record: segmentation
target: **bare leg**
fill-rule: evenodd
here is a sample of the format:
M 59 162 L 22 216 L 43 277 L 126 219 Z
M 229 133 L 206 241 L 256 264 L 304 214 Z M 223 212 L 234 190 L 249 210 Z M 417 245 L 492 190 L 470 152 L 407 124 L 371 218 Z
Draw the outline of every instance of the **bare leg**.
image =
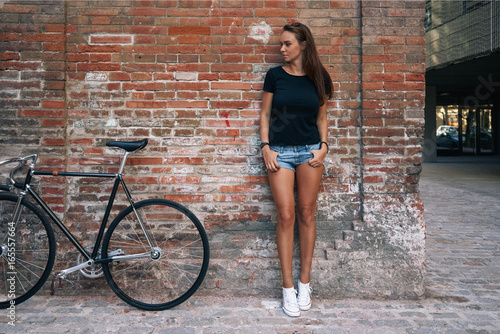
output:
M 293 245 L 295 217 L 294 183 L 295 175 L 294 171 L 286 168 L 281 168 L 276 172 L 268 171 L 269 180 L 273 196 L 277 211 L 277 222 L 276 237 L 279 257 L 281 265 L 283 280 L 283 288 L 290 288 L 294 286 L 292 272 Z
M 297 180 L 297 215 L 299 227 L 300 255 L 301 262 L 300 281 L 305 284 L 310 283 L 310 274 L 316 238 L 315 212 L 318 193 L 324 167 L 322 166 L 317 168 L 311 167 L 307 162 L 298 166 L 296 170 Z

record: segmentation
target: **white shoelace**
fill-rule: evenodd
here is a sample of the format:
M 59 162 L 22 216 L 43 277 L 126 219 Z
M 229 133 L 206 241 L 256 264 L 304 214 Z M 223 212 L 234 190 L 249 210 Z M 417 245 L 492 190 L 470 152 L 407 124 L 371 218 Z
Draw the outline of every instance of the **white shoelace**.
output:
M 306 287 L 304 292 L 304 289 L 300 289 L 299 291 L 298 300 L 298 304 L 303 304 L 301 305 L 308 304 L 310 300 L 310 295 L 312 292 L 312 288 L 309 286 Z

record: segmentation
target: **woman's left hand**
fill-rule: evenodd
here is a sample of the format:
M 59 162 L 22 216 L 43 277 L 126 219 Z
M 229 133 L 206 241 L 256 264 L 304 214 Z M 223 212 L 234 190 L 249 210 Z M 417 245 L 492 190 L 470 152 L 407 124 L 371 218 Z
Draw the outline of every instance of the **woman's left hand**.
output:
M 321 145 L 321 148 L 318 150 L 310 150 L 313 155 L 313 157 L 309 159 L 308 164 L 309 162 L 309 165 L 315 168 L 321 167 L 322 166 L 327 154 L 327 149 L 325 145 Z

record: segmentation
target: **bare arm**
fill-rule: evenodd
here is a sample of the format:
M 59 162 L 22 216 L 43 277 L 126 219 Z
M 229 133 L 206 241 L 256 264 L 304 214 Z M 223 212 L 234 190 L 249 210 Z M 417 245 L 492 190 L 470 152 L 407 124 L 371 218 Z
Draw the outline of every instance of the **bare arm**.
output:
M 317 125 L 320 136 L 320 141 L 327 142 L 328 122 L 327 117 L 327 103 L 324 103 L 319 109 L 317 117 Z M 328 149 L 326 145 L 322 144 L 319 150 L 313 150 L 314 157 L 309 160 L 309 164 L 313 167 L 318 167 L 322 166 L 327 154 Z
M 273 97 L 273 93 L 268 92 L 264 91 L 262 99 L 262 107 L 260 115 L 260 137 L 262 143 L 266 142 L 269 143 L 269 132 L 271 113 L 272 101 Z M 267 169 L 271 171 L 277 171 L 280 167 L 276 159 L 277 155 L 277 152 L 271 151 L 268 145 L 262 148 L 262 152 L 265 164 Z
M 328 128 L 327 117 L 327 108 L 326 103 L 321 106 L 320 106 L 317 118 L 317 124 L 320 135 L 321 141 L 323 141 L 327 142 L 327 132 Z
M 260 136 L 261 142 L 269 142 L 269 129 L 271 113 L 271 109 L 272 103 L 273 93 L 268 92 L 264 91 L 262 99 L 262 107 L 260 115 Z

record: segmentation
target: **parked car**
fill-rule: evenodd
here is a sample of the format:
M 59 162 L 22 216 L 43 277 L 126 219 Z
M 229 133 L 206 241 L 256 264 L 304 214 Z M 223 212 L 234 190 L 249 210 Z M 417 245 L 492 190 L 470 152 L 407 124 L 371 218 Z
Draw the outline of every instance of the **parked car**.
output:
M 453 150 L 454 149 L 458 149 L 458 128 L 454 126 L 443 125 L 439 126 L 436 132 L 436 142 L 438 148 L 444 148 Z
M 448 133 L 452 135 L 458 136 L 459 130 L 458 132 L 458 127 L 446 125 L 443 125 L 439 126 L 436 132 L 437 137 L 443 133 Z

